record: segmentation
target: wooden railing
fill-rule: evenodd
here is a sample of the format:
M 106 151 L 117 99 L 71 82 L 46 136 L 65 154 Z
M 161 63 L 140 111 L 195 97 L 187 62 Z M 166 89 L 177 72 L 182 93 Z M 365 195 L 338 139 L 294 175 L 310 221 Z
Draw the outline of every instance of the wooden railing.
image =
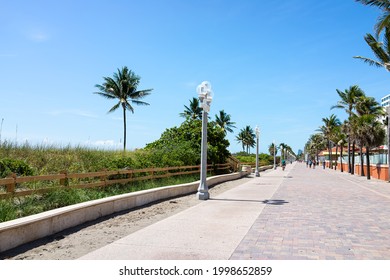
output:
M 131 169 L 125 169 L 114 171 L 104 171 L 85 173 L 76 173 L 70 174 L 66 172 L 59 174 L 34 176 L 18 177 L 14 174 L 7 178 L 0 179 L 0 199 L 15 196 L 23 196 L 44 193 L 52 190 L 56 187 L 69 188 L 85 188 L 104 187 L 115 184 L 124 184 L 135 181 L 150 180 L 181 175 L 186 175 L 200 173 L 200 165 L 195 166 L 185 166 L 161 168 L 149 168 L 133 170 Z M 214 171 L 216 168 L 218 171 L 229 170 L 232 166 L 228 163 L 226 164 L 208 165 L 208 171 Z M 33 185 L 39 181 L 38 187 Z

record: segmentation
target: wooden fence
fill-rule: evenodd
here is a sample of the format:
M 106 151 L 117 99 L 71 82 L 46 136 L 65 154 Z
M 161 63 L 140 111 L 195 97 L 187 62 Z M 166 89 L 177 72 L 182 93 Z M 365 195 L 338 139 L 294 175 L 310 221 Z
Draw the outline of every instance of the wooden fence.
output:
M 56 187 L 65 188 L 85 188 L 104 187 L 115 184 L 124 184 L 135 181 L 150 180 L 181 175 L 186 175 L 200 173 L 200 165 L 195 166 L 185 166 L 161 168 L 149 168 L 133 170 L 127 169 L 112 171 L 105 171 L 86 173 L 77 173 L 69 174 L 65 171 L 60 174 L 34 176 L 18 177 L 13 173 L 11 177 L 0 179 L 0 199 L 15 196 L 24 196 L 34 194 L 41 194 L 52 190 Z M 232 165 L 228 163 L 224 164 L 208 165 L 208 171 L 212 171 L 216 169 L 220 171 L 231 169 Z M 34 183 L 40 182 L 37 187 Z

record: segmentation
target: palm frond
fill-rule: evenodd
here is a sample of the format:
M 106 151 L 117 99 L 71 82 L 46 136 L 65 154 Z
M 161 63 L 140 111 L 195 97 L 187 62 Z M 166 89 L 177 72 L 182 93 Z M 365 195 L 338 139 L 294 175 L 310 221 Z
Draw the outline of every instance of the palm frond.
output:
M 97 94 L 102 96 L 108 99 L 114 99 L 117 97 L 112 94 L 113 93 L 108 92 L 108 93 L 102 90 L 103 91 L 97 92 L 93 92 L 93 94 Z
M 121 104 L 119 101 L 118 103 L 111 108 L 108 112 L 108 113 L 112 113 L 113 112 L 119 108 Z
M 110 92 L 115 96 L 120 98 L 122 94 L 122 92 L 117 80 L 115 80 L 110 77 L 104 77 L 105 82 L 102 86 L 104 87 L 106 92 Z
M 151 105 L 149 103 L 137 100 L 131 100 L 131 102 L 137 105 L 142 106 L 146 106 Z
M 378 18 L 376 23 L 374 27 L 375 33 L 375 35 L 378 39 L 383 30 L 384 31 L 388 26 L 389 28 L 390 24 L 390 14 L 388 10 L 387 12 L 385 12 L 381 15 Z
M 362 62 L 368 63 L 370 66 L 383 67 L 385 66 L 379 62 L 376 61 L 372 59 L 359 56 L 354 56 L 353 58 L 360 59 L 364 61 Z
M 386 27 L 385 30 L 384 36 L 383 37 L 384 47 L 388 55 L 390 55 L 390 28 Z M 390 22 L 389 20 L 388 26 L 390 26 Z M 390 17 L 389 18 L 390 20 Z
M 146 89 L 148 90 L 143 90 L 135 91 L 130 93 L 129 96 L 132 99 L 141 99 L 151 94 L 151 91 L 154 89 Z
M 354 1 L 359 2 L 365 5 L 374 6 L 376 6 L 383 9 L 390 9 L 390 1 L 388 0 L 356 0 Z
M 125 110 L 128 110 L 134 114 L 134 109 L 131 105 L 130 103 L 126 102 L 125 102 L 123 106 L 127 109 Z
M 389 56 L 383 48 L 383 44 L 382 43 L 377 41 L 371 34 L 366 34 L 366 35 L 364 38 L 367 43 L 371 49 L 374 53 L 375 56 L 383 63 L 388 63 L 389 61 Z
M 331 108 L 331 110 L 334 109 L 344 109 L 345 107 L 345 105 L 341 104 L 340 100 L 338 103 L 338 104 L 331 106 L 330 110 Z

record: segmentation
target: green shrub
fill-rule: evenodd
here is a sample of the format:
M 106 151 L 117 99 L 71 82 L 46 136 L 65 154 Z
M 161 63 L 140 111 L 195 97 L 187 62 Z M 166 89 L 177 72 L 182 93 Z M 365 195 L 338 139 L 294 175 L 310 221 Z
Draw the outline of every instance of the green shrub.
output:
M 21 160 L 17 159 L 16 159 L 5 158 L 0 160 L 0 177 L 3 178 L 8 176 L 13 173 L 14 173 L 18 176 L 30 176 L 34 173 L 32 169 L 28 164 Z
M 16 208 L 12 202 L 11 200 L 7 199 L 2 199 L 4 200 L 0 200 L 0 222 L 2 222 L 15 219 L 16 217 L 17 219 L 17 213 Z
M 108 163 L 107 168 L 113 170 L 128 168 L 132 168 L 134 165 L 134 163 L 131 157 L 126 157 L 125 156 L 121 157 L 112 159 L 112 161 Z

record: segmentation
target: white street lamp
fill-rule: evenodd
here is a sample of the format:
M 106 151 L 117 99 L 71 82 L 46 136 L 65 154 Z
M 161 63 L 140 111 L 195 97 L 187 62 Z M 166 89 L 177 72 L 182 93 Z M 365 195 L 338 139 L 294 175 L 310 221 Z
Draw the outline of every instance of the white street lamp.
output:
M 209 199 L 209 195 L 208 188 L 206 180 L 207 176 L 207 127 L 208 113 L 210 110 L 210 105 L 212 101 L 212 95 L 211 86 L 209 82 L 205 81 L 197 86 L 197 91 L 199 99 L 201 103 L 201 107 L 203 108 L 202 113 L 202 130 L 201 153 L 201 165 L 200 180 L 200 184 L 198 188 L 197 196 L 199 200 L 205 200 Z
M 257 142 L 256 145 L 256 165 L 255 176 L 258 177 L 260 176 L 259 169 L 259 156 L 258 158 L 259 150 L 259 139 L 260 131 L 258 126 L 257 125 L 255 130 Z
M 274 170 L 276 170 L 276 148 L 275 139 L 273 142 L 274 148 L 273 146 L 274 150 L 273 148 L 274 153 L 273 157 L 274 155 L 274 165 L 273 163 L 274 167 L 273 165 Z

